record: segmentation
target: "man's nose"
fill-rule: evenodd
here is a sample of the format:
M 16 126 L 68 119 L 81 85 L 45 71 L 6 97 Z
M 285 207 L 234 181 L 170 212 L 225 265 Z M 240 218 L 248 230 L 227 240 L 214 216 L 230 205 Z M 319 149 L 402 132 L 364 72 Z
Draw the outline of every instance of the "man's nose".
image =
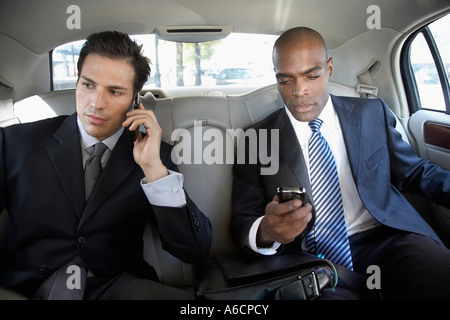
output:
M 102 92 L 102 90 L 97 90 L 99 91 L 95 92 L 93 96 L 92 95 L 91 106 L 98 109 L 102 109 L 104 107 L 105 99 L 105 93 Z
M 301 97 L 308 94 L 309 92 L 309 91 L 305 82 L 301 80 L 297 80 L 294 84 L 292 94 L 295 96 L 299 96 Z

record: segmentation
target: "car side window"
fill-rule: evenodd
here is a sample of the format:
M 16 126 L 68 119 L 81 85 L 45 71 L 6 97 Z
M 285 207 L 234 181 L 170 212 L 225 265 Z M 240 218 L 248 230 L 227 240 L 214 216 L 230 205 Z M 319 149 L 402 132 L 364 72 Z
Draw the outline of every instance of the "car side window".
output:
M 450 69 L 450 14 L 431 23 L 417 32 L 408 39 L 402 55 L 403 61 L 402 65 L 403 69 L 402 72 L 407 91 L 408 100 L 412 113 L 420 109 L 427 109 L 450 113 L 450 91 L 449 87 Z

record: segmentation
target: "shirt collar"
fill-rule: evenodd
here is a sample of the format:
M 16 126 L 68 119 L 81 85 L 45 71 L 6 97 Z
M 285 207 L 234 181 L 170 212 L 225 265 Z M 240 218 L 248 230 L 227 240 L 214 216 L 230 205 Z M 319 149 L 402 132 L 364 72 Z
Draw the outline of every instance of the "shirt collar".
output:
M 335 110 L 332 103 L 331 97 L 329 97 L 325 106 L 322 111 L 318 117 L 318 118 L 322 120 L 323 122 L 322 128 L 328 132 L 332 134 L 335 133 L 338 128 L 339 121 Z
M 324 122 L 321 128 L 322 133 L 322 128 L 332 133 L 337 130 L 336 125 L 336 121 L 337 117 L 333 105 L 330 95 L 324 107 L 318 117 L 320 119 Z M 295 119 L 287 107 L 285 107 L 287 113 L 292 125 L 293 126 L 302 149 L 306 147 L 309 140 L 311 136 L 312 132 L 307 122 L 297 121 L 299 120 Z
M 80 119 L 79 118 L 77 114 L 77 121 L 78 127 L 80 134 L 80 141 L 82 149 L 83 150 L 101 141 L 96 138 L 92 136 L 91 136 L 85 131 Z M 124 128 L 123 127 L 116 132 L 116 133 L 104 140 L 102 142 L 112 151 L 121 135 L 123 132 Z

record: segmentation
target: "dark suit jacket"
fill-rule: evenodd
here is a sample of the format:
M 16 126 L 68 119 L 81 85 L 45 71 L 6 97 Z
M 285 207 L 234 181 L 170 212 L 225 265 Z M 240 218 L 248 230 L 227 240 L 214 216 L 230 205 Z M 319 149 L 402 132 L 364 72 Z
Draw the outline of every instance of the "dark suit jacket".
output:
M 117 143 L 87 204 L 84 198 L 84 183 L 80 142 L 76 121 L 76 113 L 68 117 L 58 117 L 41 121 L 4 128 L 0 130 L 0 209 L 7 208 L 10 220 L 7 252 L 2 253 L 0 263 L 0 285 L 7 286 L 31 279 L 42 279 L 78 255 L 82 257 L 90 271 L 96 275 L 108 277 L 126 271 L 150 279 L 157 279 L 156 273 L 143 259 L 143 231 L 149 219 L 158 228 L 164 249 L 185 262 L 194 264 L 202 262 L 208 256 L 211 242 L 211 226 L 208 219 L 187 196 L 187 206 L 180 208 L 161 207 L 150 205 L 139 182 L 145 175 L 135 162 L 132 153 L 133 147 L 129 131 L 125 130 Z M 171 159 L 169 144 L 161 143 L 161 159 L 168 169 L 177 170 Z
M 384 225 L 425 235 L 441 243 L 437 235 L 400 193 L 404 190 L 424 195 L 430 200 L 448 207 L 450 206 L 450 173 L 418 157 L 410 146 L 402 140 L 401 136 L 395 129 L 395 118 L 382 100 L 337 97 L 331 96 L 341 126 L 353 177 L 362 202 L 373 217 Z M 246 241 L 250 227 L 257 218 L 264 214 L 267 203 L 272 200 L 278 186 L 301 186 L 306 188 L 308 200 L 312 203 L 310 183 L 302 152 L 293 128 L 284 108 L 275 112 L 251 127 L 259 132 L 259 129 L 279 129 L 279 171 L 273 175 L 260 175 L 261 162 L 255 163 L 235 164 L 234 169 L 233 202 L 233 216 L 231 224 L 231 232 L 236 245 L 246 249 Z M 301 238 L 315 222 L 312 218 L 307 229 L 292 245 L 300 246 Z

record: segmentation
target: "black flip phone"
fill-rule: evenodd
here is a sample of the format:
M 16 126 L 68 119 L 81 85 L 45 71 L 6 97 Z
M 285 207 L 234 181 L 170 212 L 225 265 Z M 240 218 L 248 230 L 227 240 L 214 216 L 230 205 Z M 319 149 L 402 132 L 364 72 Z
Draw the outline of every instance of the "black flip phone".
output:
M 135 110 L 139 108 L 140 101 L 140 97 L 138 93 L 133 101 L 132 105 L 130 107 L 130 111 L 133 110 Z M 131 138 L 133 142 L 137 139 L 140 128 L 141 127 L 137 127 L 134 131 L 130 131 Z
M 305 203 L 306 199 L 306 192 L 305 188 L 297 187 L 279 187 L 277 188 L 278 198 L 280 203 L 286 202 L 293 199 L 297 199 L 301 200 L 303 204 Z

